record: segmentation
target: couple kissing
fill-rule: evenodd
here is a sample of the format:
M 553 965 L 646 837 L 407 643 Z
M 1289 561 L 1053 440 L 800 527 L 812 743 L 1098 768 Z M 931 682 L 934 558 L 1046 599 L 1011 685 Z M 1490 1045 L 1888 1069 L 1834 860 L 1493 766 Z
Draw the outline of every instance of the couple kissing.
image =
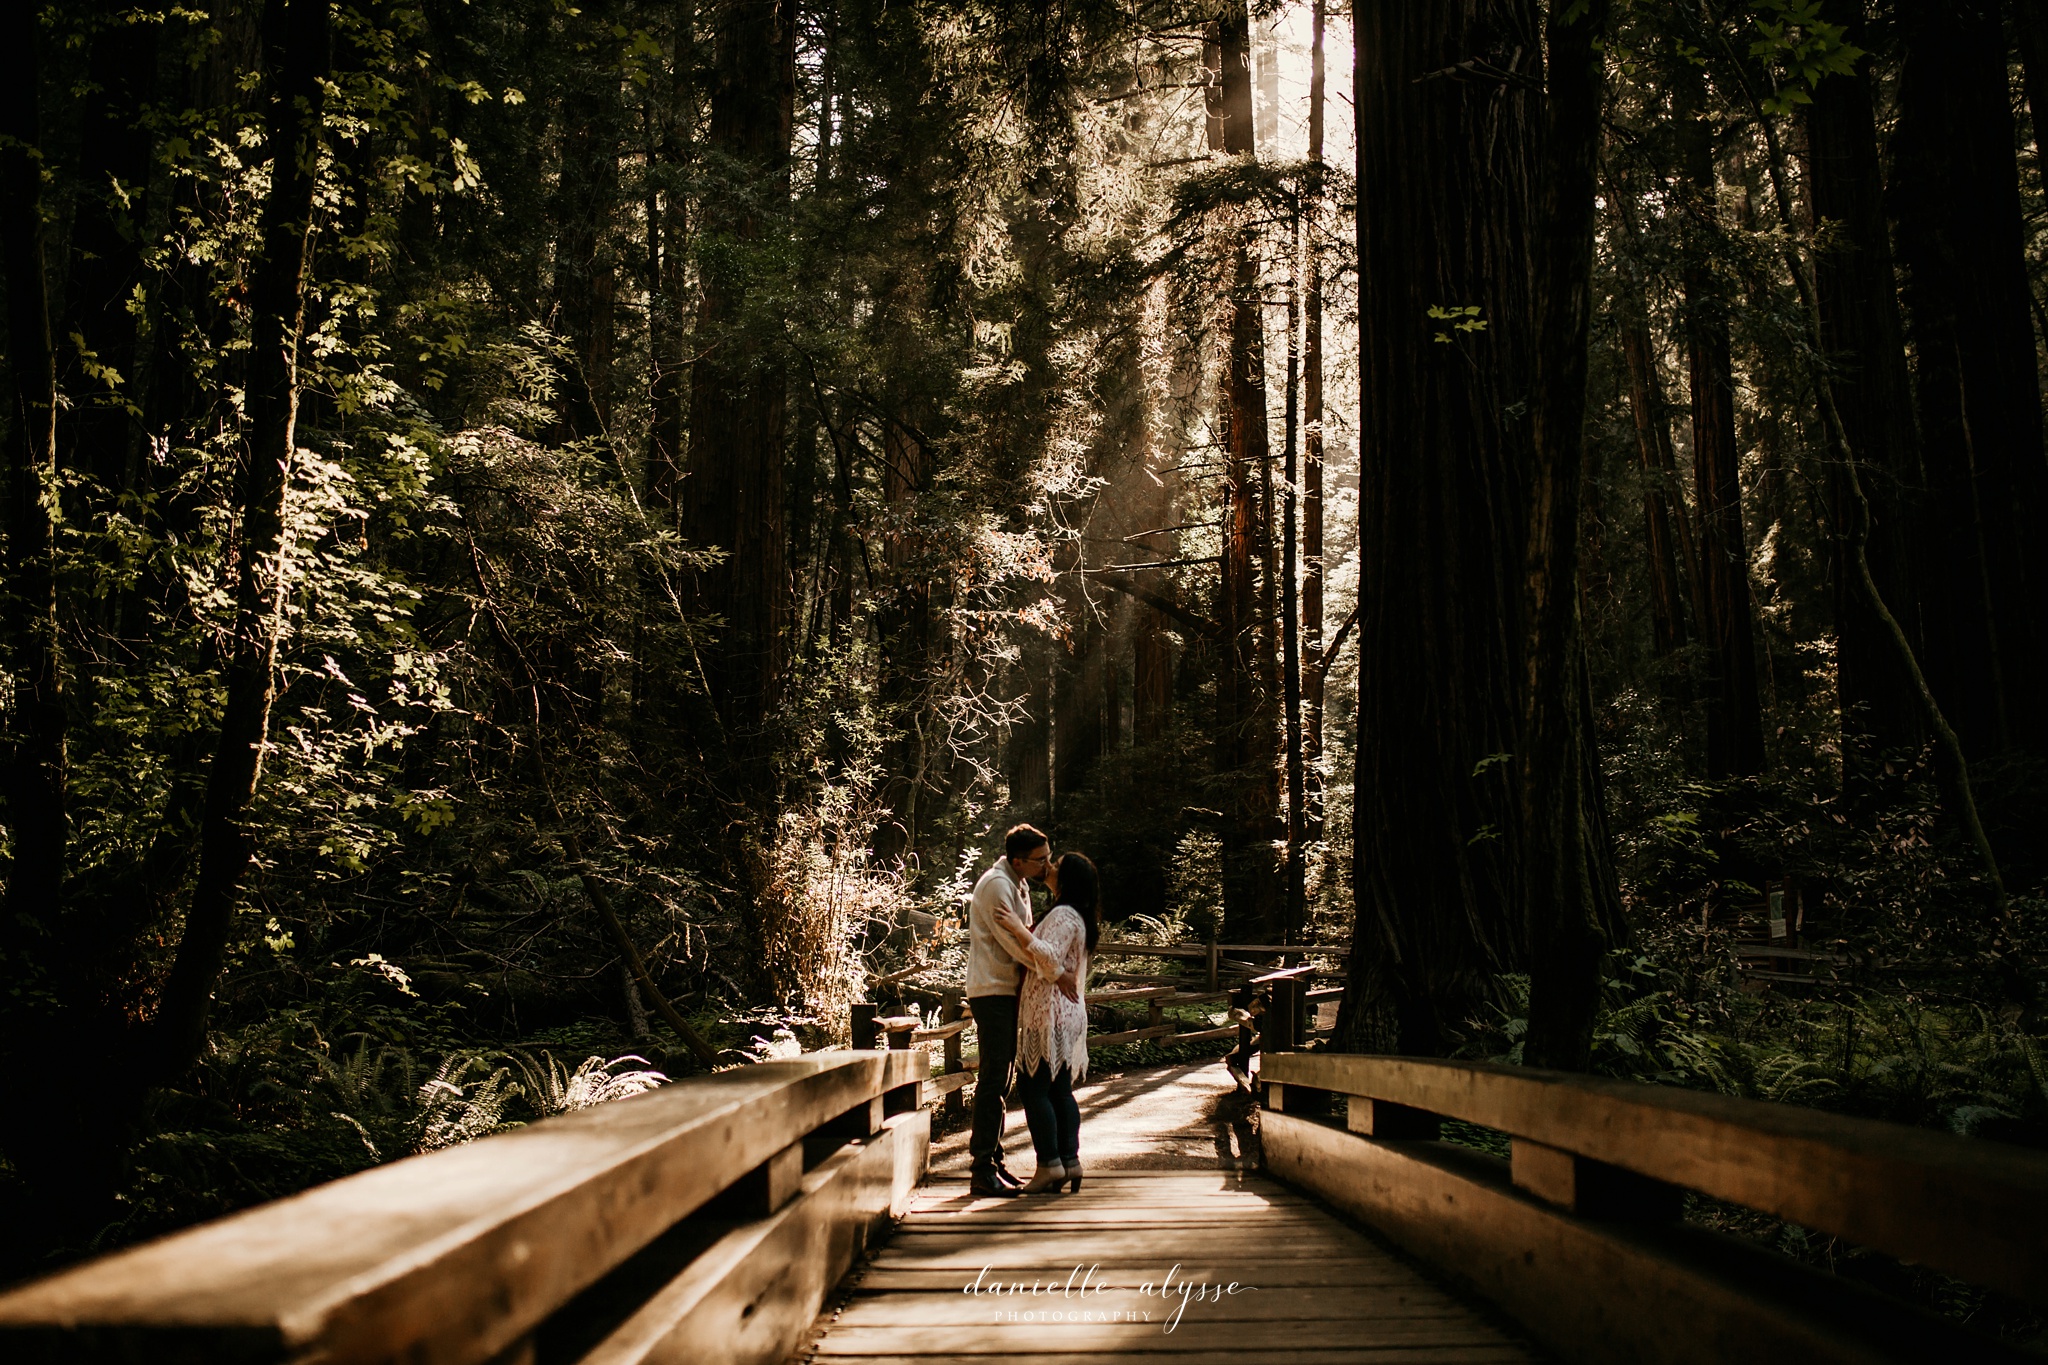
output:
M 1087 1071 L 1087 1013 L 1083 997 L 1091 956 L 1099 937 L 1099 882 L 1093 862 L 1076 851 L 1054 858 L 1046 835 L 1027 823 L 1006 832 L 1003 855 L 976 883 L 969 909 L 970 942 L 966 989 L 980 1044 L 970 1144 L 972 1191 L 979 1196 L 1008 1197 L 1080 1186 L 1079 1109 L 1072 1090 Z M 1018 1180 L 1005 1167 L 1002 1148 L 1008 1090 L 1015 1073 L 1038 1165 L 1029 1182 Z M 1052 906 L 1041 923 L 1033 919 L 1031 884 L 1044 883 Z

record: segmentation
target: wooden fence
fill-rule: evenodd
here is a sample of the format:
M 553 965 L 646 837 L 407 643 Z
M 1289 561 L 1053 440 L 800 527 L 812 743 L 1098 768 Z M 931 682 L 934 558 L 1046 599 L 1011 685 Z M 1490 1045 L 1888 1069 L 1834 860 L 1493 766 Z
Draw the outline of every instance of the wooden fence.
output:
M 0 1295 L 0 1360 L 332 1364 L 384 1361 L 421 1365 L 531 1365 L 536 1359 L 594 1365 L 781 1361 L 799 1344 L 825 1297 L 875 1230 L 901 1211 L 926 1170 L 930 1126 L 921 1056 L 840 1050 L 700 1077 L 455 1148 L 392 1163 L 113 1255 Z
M 1107 941 L 1098 944 L 1094 959 L 1139 958 L 1200 963 L 1199 974 L 1141 975 L 1096 972 L 1096 976 L 1140 983 L 1086 993 L 1089 1007 L 1144 1004 L 1148 1021 L 1140 1027 L 1088 1035 L 1091 1048 L 1150 1041 L 1179 1045 L 1237 1037 L 1239 1055 L 1246 1060 L 1268 1035 L 1276 1047 L 1296 1047 L 1313 1035 L 1313 1008 L 1322 1001 L 1341 996 L 1341 987 L 1312 988 L 1314 979 L 1341 980 L 1342 973 L 1309 966 L 1273 966 L 1290 958 L 1343 957 L 1343 948 L 1313 945 L 1220 944 L 1149 944 Z M 863 1002 L 851 1007 L 850 1035 L 855 1048 L 874 1048 L 884 1036 L 890 1049 L 912 1049 L 936 1042 L 942 1045 L 942 1072 L 929 1083 L 953 1113 L 961 1107 L 960 1089 L 971 1081 L 974 1069 L 962 1059 L 961 1034 L 972 1025 L 971 1006 L 962 1017 L 928 1026 L 916 1015 L 880 1015 L 877 1005 Z M 1253 990 L 1226 1025 L 1184 1031 L 1163 1013 L 1169 1005 L 1223 1004 L 1245 994 L 1246 986 Z
M 1419 1257 L 1467 1280 L 1563 1357 L 1583 1362 L 1874 1361 L 2038 1360 L 1787 1258 L 1680 1221 L 1686 1192 L 1755 1211 L 2048 1307 L 2048 1154 L 1935 1132 L 1692 1091 L 1490 1064 L 1323 1053 L 1267 1052 L 1260 1072 L 1269 1089 L 1261 1136 L 1267 1169 L 1381 1230 Z M 1436 1139 L 1446 1118 L 1507 1133 L 1513 1157 L 1507 1163 Z

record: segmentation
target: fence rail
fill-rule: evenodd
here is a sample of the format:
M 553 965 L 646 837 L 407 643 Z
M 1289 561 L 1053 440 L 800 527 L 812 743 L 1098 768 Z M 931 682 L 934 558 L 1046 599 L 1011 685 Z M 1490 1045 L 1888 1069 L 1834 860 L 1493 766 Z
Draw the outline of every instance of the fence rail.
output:
M 1776 1104 L 1599 1078 L 1476 1063 L 1299 1052 L 1267 1052 L 1260 1073 L 1269 1090 L 1261 1137 L 1268 1169 L 1379 1227 L 1421 1257 L 1467 1278 L 1565 1356 L 1588 1361 L 1778 1359 L 1858 1361 L 2023 1359 L 2018 1353 L 1796 1263 L 1680 1222 L 1685 1191 L 1749 1208 L 2048 1307 L 2048 1155 L 1984 1141 Z M 1436 1139 L 1446 1118 L 1507 1133 L 1513 1154 L 1506 1164 Z M 1336 1117 L 1302 1115 L 1315 1091 L 1341 1098 Z
M 0 1295 L 0 1356 L 11 1361 L 294 1362 L 303 1365 L 402 1360 L 411 1365 L 521 1365 L 544 1340 L 549 1358 L 595 1365 L 778 1358 L 790 1350 L 873 1227 L 900 1207 L 923 1173 L 929 1138 L 922 1057 L 842 1050 L 704 1076 L 448 1150 L 392 1163 L 119 1253 Z

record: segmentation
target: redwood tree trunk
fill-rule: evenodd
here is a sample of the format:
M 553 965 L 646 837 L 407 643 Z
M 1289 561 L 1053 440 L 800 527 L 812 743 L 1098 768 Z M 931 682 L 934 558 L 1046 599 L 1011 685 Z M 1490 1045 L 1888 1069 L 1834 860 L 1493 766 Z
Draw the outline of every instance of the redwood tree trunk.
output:
M 1281 903 L 1280 868 L 1274 845 L 1279 812 L 1276 738 L 1271 707 L 1261 685 L 1259 643 L 1269 635 L 1258 609 L 1252 563 L 1262 549 L 1260 479 L 1269 459 L 1263 347 L 1263 303 L 1252 226 L 1243 222 L 1232 229 L 1228 351 L 1223 389 L 1226 433 L 1223 499 L 1223 547 L 1217 615 L 1221 636 L 1221 660 L 1217 681 L 1216 768 L 1230 788 L 1221 828 L 1224 937 L 1239 940 L 1272 932 Z M 1255 151 L 1247 8 L 1243 0 L 1229 0 L 1210 30 L 1209 140 L 1212 151 L 1250 157 Z
M 1889 234 L 1868 60 L 1851 74 L 1820 80 L 1804 112 L 1812 209 L 1817 239 L 1826 245 L 1815 254 L 1815 299 L 1837 407 L 1871 515 L 1866 551 L 1873 578 L 1916 649 L 1922 646 L 1918 610 L 1908 586 L 1916 579 L 1906 521 L 1912 490 L 1919 482 L 1917 441 Z M 1837 680 L 1844 744 L 1845 776 L 1852 786 L 1871 776 L 1885 750 L 1919 748 L 1929 734 L 1914 685 L 1879 614 L 1863 590 L 1844 534 L 1839 529 L 1830 545 L 1837 638 Z M 1827 12 L 1852 44 L 1867 43 L 1863 0 L 1833 0 Z M 1844 529 L 1859 515 L 1845 478 L 1837 470 L 1831 488 L 1834 523 Z
M 1654 344 L 1639 296 L 1630 291 L 1619 301 L 1621 339 L 1629 378 L 1631 409 L 1637 435 L 1640 464 L 1645 474 L 1644 515 L 1652 591 L 1651 607 L 1654 645 L 1659 658 L 1669 656 L 1689 643 L 1687 584 L 1697 584 L 1698 573 L 1685 506 L 1676 497 L 1677 481 L 1666 398 L 1657 366 Z
M 696 545 L 719 547 L 726 557 L 696 575 L 696 610 L 726 622 L 716 648 L 705 655 L 717 713 L 734 760 L 758 752 L 782 672 L 784 624 L 788 613 L 784 523 L 785 365 L 770 341 L 745 324 L 751 248 L 777 228 L 739 197 L 709 194 L 703 208 L 702 290 L 693 376 L 688 474 L 682 491 L 684 539 Z M 795 6 L 792 0 L 725 0 L 718 10 L 716 73 L 708 135 L 709 148 L 787 191 L 794 99 Z
M 1533 1065 L 1582 1071 L 1590 1065 L 1602 956 L 1621 930 L 1620 894 L 1611 858 L 1580 628 L 1579 582 L 1588 342 L 1597 160 L 1604 89 L 1603 42 L 1611 11 L 1611 0 L 1592 0 L 1581 12 L 1555 3 L 1549 8 L 1546 148 L 1535 245 L 1535 399 L 1531 410 L 1534 453 L 1526 565 L 1523 729 L 1515 760 L 1521 779 L 1522 913 L 1529 946 L 1531 995 L 1524 1059 Z
M 1927 671 L 1937 698 L 1971 757 L 2016 749 L 2042 755 L 2048 718 L 2037 703 L 2048 631 L 2039 531 L 2048 512 L 2048 477 L 2034 333 L 2031 323 L 2012 115 L 2007 97 L 2005 36 L 1996 5 L 1984 0 L 1909 0 L 1898 7 L 1905 52 L 1900 83 L 1893 191 L 1908 329 L 1914 353 L 1925 482 L 1920 591 Z
M 1517 745 L 1526 491 L 1523 480 L 1533 458 L 1527 423 L 1500 420 L 1531 389 L 1529 239 L 1541 98 L 1529 88 L 1541 40 L 1531 0 L 1380 0 L 1357 7 L 1355 40 L 1360 330 L 1360 654 L 1354 850 L 1355 933 L 1338 1043 L 1348 1049 L 1440 1053 L 1453 1027 L 1490 994 L 1495 975 L 1523 960 L 1512 886 L 1518 861 L 1517 800 L 1507 764 Z M 1424 78 L 1471 60 L 1514 74 L 1508 81 Z
M 1711 127 L 1699 114 L 1706 102 L 1704 79 L 1682 61 L 1672 67 L 1678 90 L 1673 104 L 1680 124 L 1680 193 L 1684 215 L 1683 321 L 1688 362 L 1703 615 L 1700 632 L 1707 647 L 1707 769 L 1710 779 L 1762 773 L 1765 757 L 1752 604 L 1740 490 L 1730 326 L 1730 301 L 1710 262 L 1719 245 L 1716 171 Z
M 225 959 L 235 907 L 255 846 L 243 819 L 259 779 L 274 693 L 277 635 L 289 586 L 283 573 L 284 507 L 295 446 L 298 355 L 312 245 L 316 171 L 329 53 L 328 0 L 268 0 L 262 23 L 267 94 L 266 139 L 272 160 L 271 191 L 262 211 L 260 256 L 252 269 L 249 299 L 251 326 L 244 438 L 237 455 L 236 482 L 239 522 L 234 569 L 235 624 L 226 667 L 226 698 L 218 744 L 208 775 L 197 880 L 173 967 L 165 983 L 157 1023 L 160 1078 L 181 1074 L 203 1051 L 211 995 Z
M 1305 838 L 1321 839 L 1323 828 L 1322 770 L 1324 697 L 1323 600 L 1325 574 L 1323 541 L 1324 479 L 1323 291 L 1319 234 L 1326 107 L 1325 2 L 1313 0 L 1311 27 L 1311 66 L 1308 125 L 1308 154 L 1315 180 L 1305 205 L 1307 224 L 1304 276 L 1303 324 L 1301 544 L 1302 574 L 1300 592 L 1305 780 Z

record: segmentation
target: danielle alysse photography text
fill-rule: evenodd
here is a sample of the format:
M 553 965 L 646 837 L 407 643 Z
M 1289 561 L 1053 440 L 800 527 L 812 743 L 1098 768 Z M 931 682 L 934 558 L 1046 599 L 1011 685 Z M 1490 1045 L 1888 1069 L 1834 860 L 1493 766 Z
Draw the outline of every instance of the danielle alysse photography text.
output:
M 1164 1333 L 1174 1332 L 1188 1306 L 1218 1302 L 1241 1293 L 1256 1292 L 1257 1287 L 1234 1281 L 1221 1282 L 1184 1276 L 1178 1262 L 1157 1280 L 1143 1280 L 1135 1286 L 1112 1284 L 1100 1278 L 1100 1265 L 1074 1266 L 1064 1277 L 1000 1278 L 1018 1272 L 996 1271 L 986 1265 L 961 1291 L 975 1299 L 986 1297 L 1008 1305 L 996 1310 L 994 1321 L 1037 1324 L 1060 1322 L 1154 1322 L 1154 1311 L 1145 1306 L 1130 1306 L 1129 1296 L 1135 1294 L 1142 1300 L 1159 1299 L 1158 1319 Z M 1111 1294 L 1118 1295 L 1116 1307 L 1100 1302 Z

